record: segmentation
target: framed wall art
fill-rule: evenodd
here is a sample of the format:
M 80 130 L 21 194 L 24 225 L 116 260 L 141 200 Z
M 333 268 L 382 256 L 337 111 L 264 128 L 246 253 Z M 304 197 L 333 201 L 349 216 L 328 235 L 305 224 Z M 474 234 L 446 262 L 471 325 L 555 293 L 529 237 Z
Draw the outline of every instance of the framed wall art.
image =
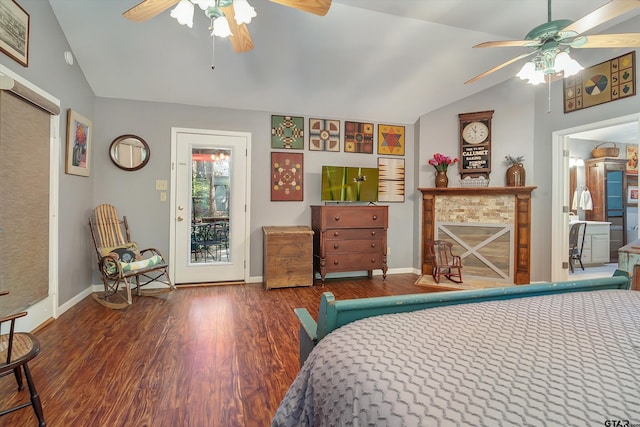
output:
M 374 123 L 366 123 L 345 121 L 345 142 L 344 151 L 354 153 L 364 153 L 373 154 L 374 130 Z
M 67 131 L 66 154 L 65 173 L 73 175 L 85 176 L 88 177 L 90 172 L 90 165 L 92 122 L 70 108 L 67 114 Z
M 626 157 L 627 161 L 626 172 L 629 174 L 638 174 L 638 160 L 639 162 L 638 153 L 638 145 L 626 145 Z
M 394 155 L 403 156 L 405 153 L 405 126 L 398 126 L 378 124 L 378 154 L 383 155 Z
M 639 194 L 638 191 L 638 186 L 636 185 L 629 185 L 627 189 L 627 205 L 636 206 L 638 205 Z
M 323 151 L 340 152 L 340 120 L 319 119 L 309 118 L 309 151 Z
M 384 158 L 380 157 L 378 160 L 378 201 L 383 202 L 404 202 L 405 192 L 405 158 Z
M 271 152 L 271 201 L 303 201 L 303 153 Z
M 0 22 L 3 29 L 0 33 L 0 51 L 12 58 L 22 65 L 28 67 L 30 18 L 29 14 L 17 4 L 16 0 L 0 0 Z
M 635 50 L 628 53 L 585 69 L 573 76 L 563 79 L 563 88 L 564 112 L 567 113 L 631 96 L 636 95 L 635 80 Z
M 276 115 L 272 115 L 271 141 L 272 148 L 281 149 L 304 149 L 304 117 L 299 117 Z

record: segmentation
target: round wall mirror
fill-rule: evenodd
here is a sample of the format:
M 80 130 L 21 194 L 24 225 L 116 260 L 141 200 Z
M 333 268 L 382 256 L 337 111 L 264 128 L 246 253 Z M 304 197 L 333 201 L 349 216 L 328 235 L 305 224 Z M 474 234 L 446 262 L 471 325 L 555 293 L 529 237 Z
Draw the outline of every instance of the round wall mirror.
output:
M 148 163 L 150 156 L 150 150 L 148 144 L 141 138 L 134 135 L 129 134 L 122 135 L 113 140 L 109 150 L 111 159 L 116 166 L 127 171 L 134 171 L 142 168 Z

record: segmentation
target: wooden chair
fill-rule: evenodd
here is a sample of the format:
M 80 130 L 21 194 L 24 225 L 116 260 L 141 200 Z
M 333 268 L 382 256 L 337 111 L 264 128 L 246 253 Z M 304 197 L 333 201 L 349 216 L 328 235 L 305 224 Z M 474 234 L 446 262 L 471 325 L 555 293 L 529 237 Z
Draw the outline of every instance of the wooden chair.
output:
M 584 266 L 581 259 L 582 255 L 586 230 L 586 222 L 577 222 L 571 225 L 569 235 L 569 264 L 570 272 L 573 273 L 574 271 L 574 262 L 578 261 L 582 270 L 584 270 Z
M 432 275 L 436 283 L 440 283 L 440 277 L 442 275 L 453 282 L 458 283 L 463 283 L 462 274 L 462 266 L 460 256 L 454 255 L 452 252 L 452 243 L 442 240 L 430 240 L 425 241 L 427 252 L 427 256 L 432 260 Z
M 4 410 L 0 410 L 0 417 L 28 406 L 32 406 L 40 426 L 46 426 L 43 414 L 42 405 L 28 366 L 28 362 L 37 356 L 40 350 L 40 344 L 38 338 L 29 333 L 18 333 L 14 332 L 16 319 L 26 316 L 26 311 L 0 318 L 0 326 L 7 323 L 9 324 L 9 332 L 0 336 L 0 377 L 10 375 L 12 371 L 16 379 L 19 392 L 24 389 L 22 374 L 21 368 L 26 378 L 30 394 L 30 401 L 12 407 Z M 7 295 L 8 291 L 1 291 L 0 295 Z
M 92 217 L 88 220 L 98 260 L 98 266 L 104 285 L 104 293 L 94 294 L 95 299 L 102 304 L 111 308 L 124 308 L 132 303 L 131 288 L 131 280 L 134 279 L 137 295 L 155 295 L 173 290 L 175 286 L 168 275 L 168 265 L 159 251 L 154 248 L 138 249 L 137 244 L 131 240 L 130 233 L 126 217 L 119 218 L 114 205 L 102 204 L 95 208 Z M 142 287 L 153 283 L 162 285 L 160 288 L 142 290 Z M 121 285 L 126 289 L 126 296 L 122 296 L 119 292 Z

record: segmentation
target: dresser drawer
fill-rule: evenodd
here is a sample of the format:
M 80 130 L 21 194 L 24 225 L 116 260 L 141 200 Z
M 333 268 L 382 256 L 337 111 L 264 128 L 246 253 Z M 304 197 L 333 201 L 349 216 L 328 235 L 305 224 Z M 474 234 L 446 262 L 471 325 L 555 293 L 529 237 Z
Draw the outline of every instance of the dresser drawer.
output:
M 372 254 L 336 254 L 332 255 L 327 255 L 326 260 L 326 267 L 327 271 L 346 271 L 369 270 L 382 268 L 382 255 Z
M 383 206 L 360 207 L 361 209 L 357 210 L 352 207 L 331 206 L 326 208 L 323 214 L 324 228 L 375 228 L 373 227 L 383 228 L 387 228 L 387 208 Z
M 378 239 L 384 236 L 385 230 L 383 229 L 328 229 L 325 234 L 325 238 L 327 241 L 332 240 L 353 240 L 374 239 Z
M 362 240 L 357 240 L 327 241 L 326 248 L 327 255 L 345 253 L 355 253 L 370 254 L 383 253 L 383 239 Z

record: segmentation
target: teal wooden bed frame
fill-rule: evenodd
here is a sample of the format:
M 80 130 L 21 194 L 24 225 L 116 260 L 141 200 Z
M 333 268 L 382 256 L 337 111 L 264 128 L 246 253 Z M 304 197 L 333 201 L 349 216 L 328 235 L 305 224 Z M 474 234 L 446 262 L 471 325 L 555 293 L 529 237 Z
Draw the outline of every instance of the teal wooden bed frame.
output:
M 452 305 L 497 300 L 503 300 L 560 293 L 612 289 L 630 289 L 629 275 L 625 271 L 616 270 L 612 277 L 584 280 L 560 282 L 552 282 L 494 288 L 460 291 L 453 291 L 355 299 L 337 301 L 331 292 L 325 292 L 321 296 L 318 321 L 316 322 L 305 308 L 297 308 L 293 310 L 300 321 L 300 366 L 304 363 L 314 346 L 330 332 L 346 324 L 364 318 L 385 314 L 407 312 L 423 309 Z

